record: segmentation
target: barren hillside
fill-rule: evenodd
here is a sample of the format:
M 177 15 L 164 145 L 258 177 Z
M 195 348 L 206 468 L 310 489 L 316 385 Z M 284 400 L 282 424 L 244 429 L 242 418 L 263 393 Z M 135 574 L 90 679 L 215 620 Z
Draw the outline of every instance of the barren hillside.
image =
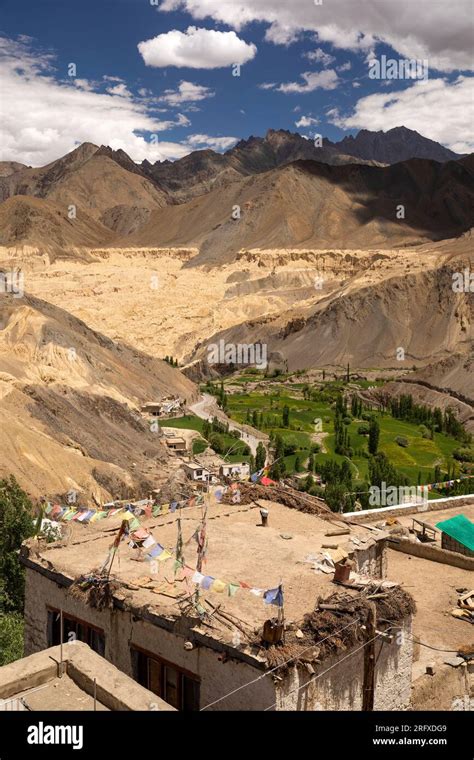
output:
M 158 437 L 138 411 L 142 403 L 172 394 L 192 399 L 196 392 L 195 386 L 178 371 L 122 344 L 115 344 L 63 310 L 29 295 L 19 299 L 3 295 L 0 301 L 0 412 L 2 431 L 0 447 L 1 476 L 13 472 L 20 482 L 33 496 L 63 494 L 72 489 L 87 495 L 105 498 L 152 487 L 162 480 L 169 467 L 169 457 Z
M 462 233 L 474 224 L 474 191 L 472 161 L 449 162 L 444 164 L 418 159 L 388 167 L 348 166 L 331 166 L 311 161 L 299 161 L 284 167 L 243 179 L 177 206 L 169 206 L 153 212 L 144 226 L 126 239 L 113 242 L 115 247 L 126 245 L 140 247 L 197 246 L 201 252 L 190 264 L 214 266 L 232 260 L 239 250 L 251 248 L 349 248 L 390 248 L 449 237 Z M 404 218 L 396 218 L 402 205 Z

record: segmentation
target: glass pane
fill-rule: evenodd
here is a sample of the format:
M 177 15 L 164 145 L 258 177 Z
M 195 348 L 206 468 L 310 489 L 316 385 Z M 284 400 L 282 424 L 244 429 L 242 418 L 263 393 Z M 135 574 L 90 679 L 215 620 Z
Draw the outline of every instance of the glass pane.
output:
M 185 711 L 199 710 L 199 683 L 196 681 L 185 676 L 182 676 L 182 687 L 183 691 L 182 702 L 182 709 Z
M 159 696 L 162 696 L 162 667 L 160 663 L 152 659 L 148 659 L 148 688 L 152 691 Z
M 179 674 L 175 669 L 165 665 L 165 695 L 163 699 L 177 709 L 180 709 L 181 705 L 179 703 Z

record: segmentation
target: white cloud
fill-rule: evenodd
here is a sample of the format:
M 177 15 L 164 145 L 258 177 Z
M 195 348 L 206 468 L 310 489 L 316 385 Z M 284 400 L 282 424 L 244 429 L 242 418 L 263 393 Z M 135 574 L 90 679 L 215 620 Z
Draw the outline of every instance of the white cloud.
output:
M 297 121 L 295 121 L 295 126 L 299 128 L 304 128 L 316 125 L 318 124 L 318 120 L 312 117 L 308 116 L 301 116 L 301 118 Z
M 194 134 L 187 138 L 186 142 L 195 149 L 211 148 L 216 151 L 228 149 L 238 142 L 238 138 L 234 137 L 214 137 L 204 134 Z
M 76 86 L 73 79 L 61 83 L 52 76 L 52 55 L 34 54 L 28 40 L 13 41 L 0 37 L 0 70 L 2 101 L 2 118 L 0 122 L 0 160 L 13 160 L 35 166 L 43 165 L 74 149 L 80 143 L 89 141 L 98 145 L 105 144 L 115 149 L 123 148 L 136 162 L 146 158 L 151 161 L 179 158 L 190 152 L 188 144 L 147 140 L 143 135 L 157 134 L 174 126 L 189 126 L 189 120 L 181 114 L 169 121 L 158 120 L 149 109 L 147 104 L 124 95 L 96 92 Z
M 380 41 L 386 42 L 404 58 L 429 58 L 430 68 L 448 72 L 462 69 L 473 70 L 472 41 L 472 0 L 458 0 L 454 3 L 429 0 L 398 0 L 392 3 L 385 0 L 334 0 L 317 5 L 310 0 L 227 0 L 164 0 L 159 6 L 159 11 L 187 10 L 195 20 L 211 19 L 224 23 L 238 31 L 251 22 L 263 22 L 268 25 L 266 38 L 277 44 L 287 44 L 295 40 L 302 31 L 317 32 L 319 43 L 331 43 L 337 48 L 366 52 Z
M 343 72 L 351 70 L 352 66 L 351 62 L 349 61 L 335 68 L 338 70 L 336 71 Z
M 129 98 L 133 97 L 132 94 L 128 88 L 125 83 L 121 83 L 107 88 L 107 92 L 113 95 L 116 95 L 120 97 L 125 97 Z
M 183 79 L 179 84 L 177 89 L 166 89 L 160 99 L 161 100 L 172 106 L 184 103 L 191 103 L 212 97 L 216 94 L 212 89 L 201 85 L 194 84 Z
M 304 53 L 304 57 L 311 61 L 317 62 L 321 63 L 325 67 L 330 65 L 336 61 L 336 57 L 332 55 L 319 48 L 315 49 L 315 50 Z
M 474 113 L 474 81 L 472 77 L 459 76 L 455 82 L 451 83 L 442 78 L 419 81 L 402 91 L 368 95 L 360 99 L 351 115 L 343 117 L 335 110 L 327 113 L 332 122 L 343 129 L 362 128 L 373 130 L 387 130 L 397 126 L 403 125 L 460 153 L 474 152 L 474 140 L 472 134 L 472 125 Z
M 259 88 L 265 90 L 270 90 L 275 88 L 276 86 L 277 88 L 277 83 L 273 83 L 269 82 L 267 83 L 262 83 L 258 85 Z
M 194 68 L 212 69 L 239 64 L 243 64 L 253 59 L 257 50 L 255 44 L 249 44 L 238 37 L 234 31 L 223 32 L 190 26 L 186 31 L 172 30 L 156 37 L 139 43 L 138 49 L 146 65 L 154 67 L 166 67 L 170 66 Z
M 304 72 L 301 76 L 304 82 L 290 82 L 281 84 L 275 89 L 286 94 L 291 93 L 302 93 L 311 92 L 317 89 L 331 90 L 337 88 L 338 78 L 337 73 L 331 69 L 327 69 L 320 72 Z

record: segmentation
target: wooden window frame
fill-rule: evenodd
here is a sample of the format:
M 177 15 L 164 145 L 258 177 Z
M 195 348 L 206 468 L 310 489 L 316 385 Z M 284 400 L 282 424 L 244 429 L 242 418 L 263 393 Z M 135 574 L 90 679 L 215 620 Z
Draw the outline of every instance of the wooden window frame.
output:
M 183 677 L 194 682 L 200 690 L 201 681 L 200 677 L 188 670 L 170 661 L 155 653 L 134 644 L 130 646 L 134 676 L 134 679 L 138 681 L 139 675 L 138 669 L 134 660 L 133 662 L 133 653 L 147 657 L 146 667 L 147 679 L 147 684 L 142 684 L 145 688 L 150 689 L 150 683 L 149 660 L 152 660 L 159 664 L 161 669 L 160 676 L 160 692 L 159 697 L 166 701 L 166 668 L 170 668 L 176 672 L 178 676 L 177 687 L 178 698 L 177 699 L 178 705 L 177 709 L 181 711 L 184 709 L 183 704 Z M 199 695 L 197 701 L 196 710 L 199 710 Z
M 94 632 L 94 633 L 103 638 L 103 643 L 104 655 L 105 653 L 105 648 L 106 638 L 104 629 L 97 626 L 87 621 L 69 613 L 63 610 L 63 619 L 68 620 L 77 625 L 81 625 L 85 630 Z M 60 615 L 61 614 L 61 610 L 52 606 L 46 605 L 48 624 L 47 636 L 48 640 L 48 646 L 55 646 L 50 641 L 49 618 L 49 613 Z M 101 653 L 91 647 L 96 653 L 100 654 Z M 87 640 L 83 643 L 90 645 Z M 87 636 L 88 640 L 89 636 Z

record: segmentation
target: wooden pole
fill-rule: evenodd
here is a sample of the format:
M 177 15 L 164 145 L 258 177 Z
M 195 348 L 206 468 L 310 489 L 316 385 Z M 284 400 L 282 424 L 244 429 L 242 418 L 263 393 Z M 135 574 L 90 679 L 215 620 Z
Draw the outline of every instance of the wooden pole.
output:
M 364 673 L 363 690 L 362 711 L 374 711 L 375 683 L 375 666 L 376 622 L 376 607 L 374 602 L 369 602 L 368 616 L 366 623 L 366 644 L 364 648 Z
M 63 611 L 61 607 L 60 612 L 60 660 L 59 677 L 61 678 L 63 674 L 63 642 L 64 630 L 63 615 Z

